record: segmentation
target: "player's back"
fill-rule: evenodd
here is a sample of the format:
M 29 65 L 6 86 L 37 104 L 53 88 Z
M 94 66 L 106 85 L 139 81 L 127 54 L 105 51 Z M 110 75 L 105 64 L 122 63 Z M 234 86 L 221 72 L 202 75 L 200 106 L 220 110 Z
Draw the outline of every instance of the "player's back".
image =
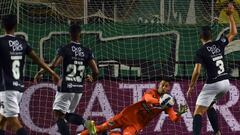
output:
M 25 55 L 30 53 L 32 49 L 27 43 L 24 39 L 19 38 L 13 35 L 5 35 L 1 37 L 0 38 L 0 60 L 2 79 L 4 87 L 4 89 L 9 90 L 14 90 L 23 91 L 24 86 L 23 81 L 23 71 L 25 63 Z
M 88 48 L 84 47 L 79 43 L 73 42 L 71 42 L 71 43 L 64 46 L 59 50 L 58 55 L 62 56 L 63 57 L 62 76 L 62 84 L 60 88 L 58 90 L 62 92 L 70 92 L 81 93 L 83 89 L 84 73 L 84 72 L 89 60 L 93 59 L 93 56 L 91 52 Z
M 220 40 L 209 42 L 202 46 L 197 52 L 197 58 L 201 60 L 197 60 L 202 62 L 199 62 L 204 66 L 207 72 L 207 83 L 212 83 L 223 80 L 228 78 L 228 75 L 225 70 L 224 63 L 224 49 L 228 42 L 226 37 L 222 37 Z

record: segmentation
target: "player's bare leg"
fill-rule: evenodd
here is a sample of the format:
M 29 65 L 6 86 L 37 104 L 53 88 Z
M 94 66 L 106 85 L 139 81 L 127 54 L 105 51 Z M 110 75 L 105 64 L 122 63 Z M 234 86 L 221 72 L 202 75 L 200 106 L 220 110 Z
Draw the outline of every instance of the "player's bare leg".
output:
M 5 135 L 6 126 L 6 122 L 7 120 L 4 116 L 0 115 L 0 135 Z
M 16 132 L 16 135 L 27 135 L 27 133 L 25 129 L 23 127 L 18 118 L 19 117 L 10 117 L 6 118 L 7 120 L 7 125 L 11 126 L 12 130 Z
M 58 110 L 54 110 L 54 116 L 58 127 L 58 131 L 63 135 L 70 135 L 69 127 L 68 127 L 67 123 L 64 118 L 65 116 L 65 114 Z
M 208 107 L 198 105 L 197 104 L 194 112 L 193 125 L 193 134 L 196 135 L 200 135 L 202 124 L 202 117 L 204 113 L 208 110 Z

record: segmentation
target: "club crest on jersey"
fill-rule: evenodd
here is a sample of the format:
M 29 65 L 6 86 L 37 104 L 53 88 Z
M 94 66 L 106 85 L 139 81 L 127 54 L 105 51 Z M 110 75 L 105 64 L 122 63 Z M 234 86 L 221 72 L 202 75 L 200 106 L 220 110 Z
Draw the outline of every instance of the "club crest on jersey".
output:
M 226 42 L 227 41 L 226 38 L 222 38 L 220 39 L 222 42 Z
M 208 45 L 207 50 L 213 54 L 215 54 L 220 53 L 220 49 L 215 46 L 217 45 L 212 45 L 214 46 L 209 46 Z
M 84 56 L 84 52 L 83 52 L 81 47 L 78 47 L 72 46 L 72 50 L 75 54 L 75 56 L 85 57 Z
M 14 51 L 22 51 L 23 49 L 22 43 L 21 45 L 18 40 L 13 41 L 9 40 L 9 45 L 12 49 Z

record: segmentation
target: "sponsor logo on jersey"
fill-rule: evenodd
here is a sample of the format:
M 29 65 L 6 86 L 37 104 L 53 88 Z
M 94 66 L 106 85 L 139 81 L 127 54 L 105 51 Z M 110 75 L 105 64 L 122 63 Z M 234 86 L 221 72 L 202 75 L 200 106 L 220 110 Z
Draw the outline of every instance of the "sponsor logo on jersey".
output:
M 13 86 L 19 87 L 17 86 L 23 87 L 25 86 L 21 84 L 17 81 L 13 81 Z
M 9 45 L 12 49 L 14 51 L 22 51 L 23 49 L 22 43 L 21 45 L 18 40 L 12 41 L 13 40 L 9 40 Z
M 226 38 L 221 38 L 220 40 L 225 43 L 227 41 Z
M 83 52 L 81 47 L 78 47 L 72 46 L 72 52 L 76 53 L 75 54 L 75 58 L 77 56 L 84 57 L 84 52 Z
M 79 87 L 83 87 L 83 85 L 80 85 L 69 83 L 67 84 L 67 88 Z
M 221 52 L 221 50 L 220 49 L 215 46 L 217 45 L 212 45 L 214 46 L 209 46 L 208 45 L 207 50 L 213 54 L 216 54 Z

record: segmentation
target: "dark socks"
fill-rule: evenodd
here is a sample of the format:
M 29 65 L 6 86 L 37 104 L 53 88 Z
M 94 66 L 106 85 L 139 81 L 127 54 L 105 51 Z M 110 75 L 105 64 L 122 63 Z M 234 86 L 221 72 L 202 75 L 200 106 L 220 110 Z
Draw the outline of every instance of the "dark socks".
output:
M 207 114 L 213 129 L 215 134 L 219 131 L 218 122 L 218 118 L 216 110 L 212 107 L 208 109 Z
M 21 128 L 17 130 L 16 135 L 27 135 L 27 131 L 23 128 Z
M 200 135 L 201 134 L 202 120 L 202 116 L 198 114 L 194 116 L 193 121 L 193 135 Z
M 106 131 L 101 134 L 103 135 L 107 135 L 107 131 Z
M 1 129 L 0 130 L 0 135 L 5 135 L 5 131 Z
M 72 113 L 67 113 L 65 116 L 65 118 L 69 123 L 77 125 L 82 125 L 86 122 L 85 121 L 82 117 L 82 116 Z
M 70 135 L 69 127 L 68 126 L 64 119 L 60 118 L 57 120 L 58 131 L 62 134 L 60 135 Z

